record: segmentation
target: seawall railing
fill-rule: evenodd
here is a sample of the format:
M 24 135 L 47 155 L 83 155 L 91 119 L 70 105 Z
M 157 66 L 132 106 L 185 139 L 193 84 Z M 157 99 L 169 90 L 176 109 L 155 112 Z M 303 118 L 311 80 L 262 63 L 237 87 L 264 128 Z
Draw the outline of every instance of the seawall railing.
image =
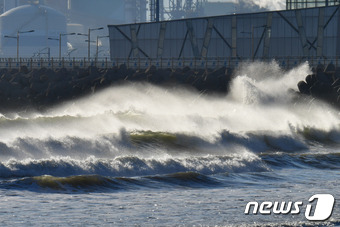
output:
M 94 66 L 100 68 L 110 68 L 124 64 L 129 68 L 140 69 L 145 69 L 152 65 L 158 68 L 178 68 L 189 67 L 195 69 L 200 69 L 209 68 L 213 69 L 225 66 L 226 67 L 237 68 L 241 63 L 257 61 L 268 62 L 276 61 L 283 69 L 289 69 L 297 66 L 307 61 L 311 67 L 320 64 L 326 65 L 330 63 L 334 64 L 336 67 L 340 66 L 339 57 L 320 58 L 316 57 L 308 57 L 304 58 L 298 57 L 279 57 L 268 59 L 257 58 L 253 59 L 241 58 L 225 58 L 217 57 L 215 58 L 206 58 L 202 59 L 188 58 L 159 58 L 155 59 L 145 58 L 132 59 L 122 58 L 113 59 L 105 58 L 92 59 L 88 60 L 87 58 L 60 59 L 49 59 L 43 58 L 39 59 L 33 58 L 22 58 L 18 59 L 14 58 L 0 58 L 0 68 L 6 68 L 10 69 L 18 68 L 25 66 L 29 69 L 49 68 L 53 69 L 62 68 L 70 69 L 77 68 L 86 68 L 90 66 Z

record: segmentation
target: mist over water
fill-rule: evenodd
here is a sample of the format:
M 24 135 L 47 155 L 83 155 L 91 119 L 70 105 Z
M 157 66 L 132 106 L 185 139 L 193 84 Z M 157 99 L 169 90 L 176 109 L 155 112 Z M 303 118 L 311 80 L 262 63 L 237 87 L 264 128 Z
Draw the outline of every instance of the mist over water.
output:
M 88 97 L 62 104 L 43 113 L 15 113 L 0 117 L 0 177 L 17 177 L 48 175 L 66 177 L 76 175 L 98 174 L 102 176 L 121 177 L 167 174 L 190 171 L 205 174 L 215 174 L 231 172 L 269 171 L 272 167 L 260 157 L 261 153 L 271 151 L 287 151 L 292 152 L 311 149 L 310 144 L 314 141 L 340 143 L 339 113 L 326 104 L 305 98 L 296 98 L 296 83 L 304 78 L 310 71 L 307 62 L 288 72 L 282 70 L 275 61 L 268 63 L 259 62 L 243 64 L 236 72 L 230 87 L 230 93 L 224 96 L 208 95 L 176 87 L 165 88 L 143 83 L 133 83 L 112 87 Z
M 118 133 L 123 129 L 129 132 L 134 130 L 193 133 L 202 136 L 210 136 L 223 130 L 227 130 L 235 132 L 261 130 L 286 130 L 291 125 L 312 126 L 328 129 L 339 124 L 338 113 L 324 104 L 315 102 L 309 103 L 295 103 L 294 93 L 297 89 L 297 81 L 302 80 L 310 71 L 308 65 L 304 64 L 288 72 L 283 72 L 275 62 L 269 63 L 260 63 L 245 64 L 236 72 L 236 76 L 231 85 L 231 92 L 226 96 L 210 96 L 179 88 L 167 89 L 147 84 L 132 83 L 127 85 L 113 87 L 91 96 L 61 105 L 42 114 L 38 113 L 17 113 L 10 116 L 2 116 L 0 132 L 2 141 L 9 142 L 19 138 L 29 137 L 38 139 L 51 137 L 56 138 L 71 136 L 90 138 L 97 135 L 111 133 Z

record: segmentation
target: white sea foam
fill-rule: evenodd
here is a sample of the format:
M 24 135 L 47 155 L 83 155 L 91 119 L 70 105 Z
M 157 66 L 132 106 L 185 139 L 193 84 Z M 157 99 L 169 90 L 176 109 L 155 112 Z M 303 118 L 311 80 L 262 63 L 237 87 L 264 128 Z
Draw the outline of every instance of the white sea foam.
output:
M 237 151 L 237 146 L 252 152 L 262 151 L 271 147 L 283 150 L 306 149 L 306 144 L 299 138 L 306 128 L 316 129 L 305 133 L 314 133 L 322 130 L 325 136 L 337 142 L 339 137 L 339 113 L 326 104 L 320 102 L 304 103 L 295 103 L 292 90 L 297 90 L 297 82 L 305 77 L 310 71 L 307 63 L 287 72 L 280 69 L 276 62 L 266 63 L 256 62 L 249 64 L 244 64 L 237 70 L 230 86 L 230 93 L 225 96 L 211 96 L 177 88 L 167 89 L 147 84 L 132 84 L 112 87 L 94 95 L 62 104 L 43 113 L 36 113 L 14 114 L 10 116 L 1 116 L 0 123 L 0 158 L 5 161 L 10 158 L 21 159 L 41 159 L 53 156 L 70 157 L 77 159 L 82 159 L 92 155 L 98 158 L 114 158 L 135 153 L 139 158 L 148 158 L 155 153 L 159 157 L 169 155 L 176 158 L 180 153 L 189 157 L 203 154 L 226 155 Z M 172 144 L 160 144 L 154 143 L 143 148 L 131 144 L 130 133 L 147 131 L 156 132 L 165 132 L 175 136 L 178 144 L 173 147 L 165 147 Z M 233 138 L 221 143 L 220 138 L 225 136 L 225 132 L 230 132 Z M 196 148 L 202 145 L 198 140 L 209 147 L 201 146 L 205 149 Z M 177 151 L 178 146 L 182 146 L 181 152 Z M 178 142 L 181 135 L 182 141 Z
M 163 174 L 167 174 L 192 171 L 204 174 L 211 174 L 231 172 L 267 171 L 268 167 L 255 155 L 249 152 L 244 151 L 237 154 L 232 154 L 228 156 L 210 156 L 178 158 L 173 158 L 168 156 L 153 158 L 142 158 L 135 156 L 130 156 L 118 157 L 111 159 L 99 159 L 93 156 L 87 158 L 82 160 L 68 157 L 51 157 L 44 159 L 27 159 L 21 160 L 11 159 L 5 162 L 0 162 L 0 178 L 35 176 L 49 175 L 58 176 L 86 175 L 93 174 L 104 176 L 123 177 L 139 176 Z

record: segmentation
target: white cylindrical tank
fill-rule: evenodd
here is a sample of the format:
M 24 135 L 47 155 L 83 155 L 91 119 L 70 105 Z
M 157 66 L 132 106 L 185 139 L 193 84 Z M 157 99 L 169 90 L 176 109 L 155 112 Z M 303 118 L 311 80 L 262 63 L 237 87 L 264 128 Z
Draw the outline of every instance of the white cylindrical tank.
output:
M 37 54 L 43 49 L 47 54 L 47 49 L 50 48 L 51 57 L 57 57 L 59 54 L 59 40 L 59 34 L 66 33 L 66 19 L 63 14 L 51 8 L 37 4 L 32 4 L 30 5 L 25 5 L 14 8 L 6 12 L 0 16 L 0 45 L 2 57 L 16 57 L 17 53 L 17 34 L 19 30 L 19 57 L 26 57 L 41 56 Z M 64 53 L 66 47 L 67 37 L 62 37 L 62 48 Z M 34 30 L 34 32 L 28 33 L 24 32 Z M 49 38 L 55 39 L 51 41 Z
M 4 12 L 5 12 L 18 6 L 18 0 L 4 0 Z

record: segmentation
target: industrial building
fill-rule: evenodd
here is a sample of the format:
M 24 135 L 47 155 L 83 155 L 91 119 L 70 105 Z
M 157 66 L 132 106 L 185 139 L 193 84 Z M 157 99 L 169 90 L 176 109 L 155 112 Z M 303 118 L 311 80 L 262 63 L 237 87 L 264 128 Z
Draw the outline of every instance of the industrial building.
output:
M 25 5 L 13 8 L 0 16 L 0 53 L 4 56 L 8 57 L 31 56 L 35 54 L 39 57 L 49 58 L 51 55 L 58 56 L 59 47 L 58 42 L 48 39 L 51 37 L 58 38 L 60 34 L 66 33 L 66 19 L 63 14 L 49 7 L 31 4 L 33 5 Z M 61 42 L 62 50 L 65 51 L 66 47 L 66 38 Z M 20 51 L 21 55 L 19 55 L 19 44 L 20 46 Z
M 133 23 L 147 20 L 147 0 L 102 0 L 98 1 L 86 0 L 0 0 L 0 57 L 5 58 L 11 57 L 12 58 L 17 57 L 17 52 L 20 52 L 20 57 L 25 58 L 47 58 L 52 57 L 57 58 L 59 54 L 59 36 L 63 33 L 61 42 L 62 48 L 62 57 L 68 58 L 88 56 L 88 44 L 90 44 L 91 54 L 91 58 L 109 56 L 109 48 L 107 24 L 116 23 Z M 88 29 L 102 28 L 106 28 L 92 33 L 90 42 L 88 42 Z M 34 30 L 31 34 L 22 32 Z M 67 34 L 84 34 L 82 35 L 65 35 Z M 18 42 L 17 33 L 20 33 Z
M 335 59 L 340 55 L 340 17 L 339 6 L 330 1 L 321 1 L 326 6 L 309 8 L 305 7 L 299 9 L 243 14 L 228 15 L 213 17 L 208 17 L 149 23 L 142 23 L 122 25 L 109 25 L 111 59 L 117 59 L 121 58 L 130 60 L 139 59 L 226 59 L 234 61 L 261 59 L 292 59 L 314 59 L 315 61 Z M 292 5 L 299 1 L 289 0 Z
M 87 57 L 91 51 L 91 58 L 104 58 L 109 56 L 113 59 L 207 59 L 218 58 L 236 61 L 247 59 L 298 58 L 329 59 L 338 57 L 340 48 L 338 43 L 340 31 L 338 23 L 339 17 L 339 0 L 286 0 L 286 10 L 278 11 L 267 11 L 259 5 L 255 6 L 244 0 L 235 0 L 220 2 L 205 0 L 97 0 L 0 0 L 0 9 L 3 13 L 0 17 L 0 57 L 15 57 L 17 53 L 18 40 L 17 36 L 20 31 L 20 57 L 58 57 L 58 39 L 60 34 L 82 34 L 62 36 L 62 56 L 71 59 L 75 57 Z M 87 35 L 89 28 L 95 29 L 89 42 Z M 109 23 L 108 29 L 98 31 L 94 28 L 105 27 Z M 33 33 L 24 33 L 33 29 Z M 109 32 L 110 39 L 106 38 Z
M 220 14 L 221 15 L 259 10 L 259 7 L 251 6 L 244 0 L 217 2 L 206 0 L 102 0 L 95 1 L 91 0 L 0 0 L 0 9 L 2 25 L 0 27 L 0 57 L 4 58 L 9 57 L 16 57 L 19 51 L 22 58 L 43 58 L 58 57 L 59 47 L 58 39 L 60 34 L 62 34 L 62 47 L 61 56 L 68 59 L 84 57 L 88 57 L 88 53 L 91 52 L 90 58 L 104 58 L 110 56 L 109 47 L 108 31 L 106 25 L 111 24 L 139 23 L 149 21 L 162 20 L 170 20 L 208 16 Z M 95 30 L 91 35 L 90 41 L 87 35 L 89 29 L 101 28 L 99 27 L 105 27 L 105 29 L 99 30 Z M 16 42 L 18 31 L 20 34 L 20 42 Z M 21 33 L 30 30 L 36 31 L 32 33 Z M 156 2 L 160 5 L 156 11 Z M 65 35 L 63 34 L 82 34 L 82 35 Z M 34 27 L 32 23 L 37 23 Z M 19 15 L 17 18 L 13 15 Z

